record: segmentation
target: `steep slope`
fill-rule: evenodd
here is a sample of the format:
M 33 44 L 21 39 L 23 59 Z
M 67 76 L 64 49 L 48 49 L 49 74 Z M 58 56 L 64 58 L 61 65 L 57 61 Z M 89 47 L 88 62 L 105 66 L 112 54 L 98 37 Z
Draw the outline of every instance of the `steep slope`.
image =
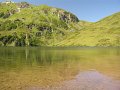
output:
M 71 13 L 61 9 L 57 8 L 51 7 L 44 5 L 37 6 L 31 5 L 26 2 L 23 2 L 19 3 L 7 3 L 9 4 L 4 3 L 0 3 L 0 44 L 3 46 L 27 46 L 46 45 L 55 45 L 53 44 L 62 40 L 67 37 L 70 33 L 72 28 L 71 24 L 73 23 L 77 23 L 79 21 L 77 17 Z
M 82 23 L 83 27 L 82 29 L 81 27 L 77 30 L 80 32 L 77 32 L 73 35 L 72 35 L 68 38 L 59 43 L 57 43 L 57 45 L 64 46 L 120 46 L 120 12 L 119 12 L 117 13 L 116 13 L 101 20 L 97 22 L 93 23 L 86 22 L 84 26 Z M 79 24 L 80 24 L 79 27 L 81 24 L 81 20 Z

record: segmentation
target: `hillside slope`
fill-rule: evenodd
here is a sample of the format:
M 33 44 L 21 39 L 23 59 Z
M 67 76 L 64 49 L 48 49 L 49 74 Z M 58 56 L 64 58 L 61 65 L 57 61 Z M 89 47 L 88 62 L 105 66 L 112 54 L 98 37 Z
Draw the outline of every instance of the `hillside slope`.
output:
M 48 5 L 42 5 L 38 6 L 32 5 L 26 2 L 15 3 L 9 2 L 11 3 L 0 3 L 0 46 L 120 46 L 120 12 L 116 13 L 101 20 L 97 22 L 91 23 L 93 22 L 82 21 L 78 19 L 75 15 L 69 12 L 62 9 L 46 6 Z
M 83 28 L 79 28 L 78 31 L 80 32 L 77 32 L 73 35 L 72 35 L 66 39 L 59 43 L 57 43 L 57 45 L 62 46 L 120 46 L 120 12 L 118 12 L 99 21 L 94 23 L 85 23 L 87 24 L 83 25 Z M 79 24 L 81 24 L 80 22 Z
M 37 46 L 55 45 L 53 44 L 62 40 L 68 36 L 71 31 L 70 31 L 72 28 L 72 23 L 76 23 L 79 21 L 77 17 L 71 13 L 61 9 L 47 6 L 48 5 L 43 5 L 37 6 L 31 5 L 26 2 L 23 2 L 19 3 L 7 3 L 9 4 L 4 3 L 0 3 L 0 45 L 3 46 L 34 46 L 39 45 Z

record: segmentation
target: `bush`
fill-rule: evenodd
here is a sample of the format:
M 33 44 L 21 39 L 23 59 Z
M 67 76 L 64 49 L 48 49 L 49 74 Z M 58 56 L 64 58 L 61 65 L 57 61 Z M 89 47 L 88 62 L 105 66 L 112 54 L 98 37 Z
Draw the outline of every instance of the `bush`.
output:
M 113 44 L 110 43 L 110 39 L 100 39 L 98 42 L 97 46 L 111 46 Z
M 0 46 L 4 46 L 4 45 L 0 40 Z
M 4 13 L 2 11 L 0 14 L 0 18 L 4 16 Z

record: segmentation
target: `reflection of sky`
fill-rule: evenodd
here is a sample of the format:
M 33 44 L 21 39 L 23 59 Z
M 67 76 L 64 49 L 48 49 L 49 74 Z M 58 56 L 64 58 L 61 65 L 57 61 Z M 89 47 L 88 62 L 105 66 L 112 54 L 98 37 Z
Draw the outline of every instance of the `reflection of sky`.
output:
M 33 4 L 39 5 L 40 4 L 46 4 L 50 6 L 62 8 L 71 12 L 78 16 L 80 20 L 94 21 L 98 21 L 100 19 L 104 17 L 112 14 L 116 12 L 120 11 L 120 0 L 12 0 L 17 2 L 21 1 L 25 1 Z M 0 1 L 4 1 L 2 0 L 0 0 Z

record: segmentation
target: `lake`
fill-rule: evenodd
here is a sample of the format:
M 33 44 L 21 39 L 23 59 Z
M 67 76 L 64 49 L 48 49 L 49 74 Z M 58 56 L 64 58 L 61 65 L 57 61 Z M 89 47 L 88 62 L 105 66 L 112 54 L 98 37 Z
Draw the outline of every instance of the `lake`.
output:
M 70 47 L 63 48 L 63 47 L 27 47 L 0 47 L 0 90 L 120 90 L 120 48 L 100 48 Z

